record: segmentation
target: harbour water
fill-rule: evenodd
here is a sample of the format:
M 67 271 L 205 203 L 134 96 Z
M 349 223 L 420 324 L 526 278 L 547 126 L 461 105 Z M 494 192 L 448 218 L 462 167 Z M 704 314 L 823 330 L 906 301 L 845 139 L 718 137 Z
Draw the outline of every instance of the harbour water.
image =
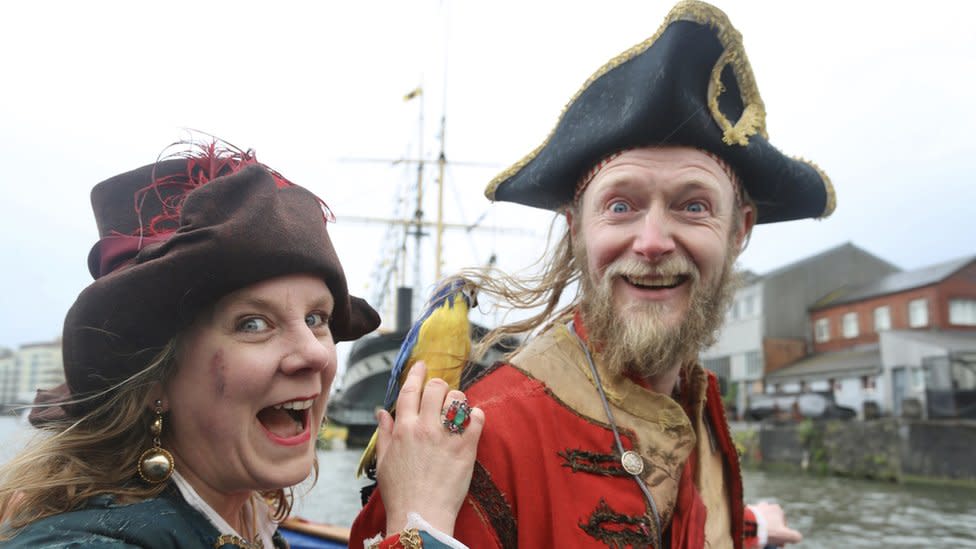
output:
M 888 483 L 779 473 L 745 472 L 744 487 L 747 500 L 771 499 L 784 506 L 791 525 L 803 532 L 806 539 L 796 548 L 908 548 L 927 547 L 976 548 L 976 490 L 962 487 Z M 359 488 L 366 483 L 353 477 L 359 454 L 358 450 L 319 451 L 319 479 L 314 487 L 301 489 L 295 513 L 307 519 L 341 525 L 349 525 L 359 508 Z M 3 416 L 0 420 L 0 462 L 8 459 L 24 441 L 29 430 L 13 418 Z

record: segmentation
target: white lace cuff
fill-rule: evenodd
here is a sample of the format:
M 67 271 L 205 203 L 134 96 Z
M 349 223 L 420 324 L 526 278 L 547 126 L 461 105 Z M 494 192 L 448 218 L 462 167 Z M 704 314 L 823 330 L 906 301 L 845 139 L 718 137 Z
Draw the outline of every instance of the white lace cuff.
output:
M 752 512 L 756 520 L 757 526 L 758 547 L 765 547 L 768 540 L 768 530 L 766 518 L 759 510 L 759 509 L 752 505 L 746 505 Z

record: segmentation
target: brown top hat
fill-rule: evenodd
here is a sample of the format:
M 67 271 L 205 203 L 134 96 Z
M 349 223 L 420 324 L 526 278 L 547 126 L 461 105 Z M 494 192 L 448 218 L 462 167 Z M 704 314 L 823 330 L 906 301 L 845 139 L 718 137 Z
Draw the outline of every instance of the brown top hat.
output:
M 738 32 L 721 10 L 703 2 L 693 0 L 677 3 L 655 35 L 615 57 L 593 74 L 567 105 L 550 136 L 532 152 L 496 177 L 484 192 L 488 198 L 556 210 L 571 204 L 577 183 L 586 172 L 608 155 L 630 148 L 665 146 L 689 146 L 715 154 L 732 167 L 757 207 L 757 223 L 765 223 L 831 215 L 836 203 L 831 182 L 813 163 L 784 155 L 770 143 L 765 126 L 765 109 Z
M 267 279 L 299 272 L 321 276 L 336 299 L 330 326 L 335 341 L 354 340 L 379 326 L 379 315 L 363 300 L 349 295 L 343 270 L 327 232 L 328 207 L 310 191 L 291 183 L 244 152 L 228 157 L 210 147 L 200 154 L 166 160 L 118 175 L 94 186 L 91 199 L 101 238 L 89 254 L 89 267 L 96 280 L 82 291 L 66 316 L 63 334 L 63 358 L 67 386 L 38 397 L 38 402 L 50 402 L 53 393 L 73 400 L 95 394 L 141 371 L 171 338 L 189 325 L 197 313 L 226 294 Z M 69 415 L 78 415 L 95 404 L 88 400 L 62 406 Z M 40 410 L 36 418 L 54 417 L 59 414 Z

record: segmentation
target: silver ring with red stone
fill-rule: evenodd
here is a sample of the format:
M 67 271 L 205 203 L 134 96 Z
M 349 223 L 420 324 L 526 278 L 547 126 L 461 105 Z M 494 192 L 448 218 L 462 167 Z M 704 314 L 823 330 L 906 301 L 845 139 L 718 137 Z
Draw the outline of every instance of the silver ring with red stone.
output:
M 449 432 L 461 435 L 470 423 L 471 417 L 470 418 L 471 409 L 466 400 L 453 400 L 449 406 L 445 410 L 443 416 L 443 425 Z

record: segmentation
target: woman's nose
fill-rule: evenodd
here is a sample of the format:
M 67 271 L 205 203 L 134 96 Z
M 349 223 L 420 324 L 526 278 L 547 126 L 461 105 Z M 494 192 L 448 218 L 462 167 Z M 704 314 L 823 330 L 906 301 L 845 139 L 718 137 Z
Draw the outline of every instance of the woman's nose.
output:
M 318 372 L 330 366 L 335 359 L 334 343 L 330 335 L 325 337 L 314 332 L 307 326 L 303 324 L 293 331 L 288 338 L 289 348 L 281 361 L 280 369 L 287 374 L 294 374 L 306 370 Z

